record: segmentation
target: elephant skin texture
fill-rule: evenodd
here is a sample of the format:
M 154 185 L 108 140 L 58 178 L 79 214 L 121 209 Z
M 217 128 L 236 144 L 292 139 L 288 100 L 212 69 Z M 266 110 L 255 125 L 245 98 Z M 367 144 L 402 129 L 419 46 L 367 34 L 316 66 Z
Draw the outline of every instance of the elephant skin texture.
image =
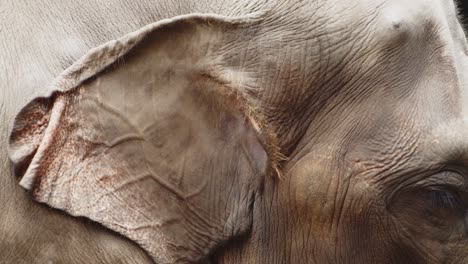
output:
M 0 6 L 0 210 L 0 263 L 236 263 L 251 264 L 296 263 L 468 263 L 468 45 L 454 2 L 439 0 L 266 1 L 105 1 L 4 2 Z

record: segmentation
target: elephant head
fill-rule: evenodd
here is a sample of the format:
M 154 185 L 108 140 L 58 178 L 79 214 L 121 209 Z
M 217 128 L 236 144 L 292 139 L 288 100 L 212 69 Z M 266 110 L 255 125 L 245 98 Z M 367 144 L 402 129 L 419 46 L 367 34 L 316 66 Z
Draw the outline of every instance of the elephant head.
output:
M 47 94 L 33 100 L 18 114 L 10 137 L 9 152 L 17 172 L 22 175 L 21 185 L 31 191 L 35 200 L 73 215 L 86 217 L 134 241 L 149 254 L 156 263 L 188 263 L 213 261 L 219 263 L 460 263 L 468 260 L 468 236 L 466 232 L 466 212 L 468 208 L 467 149 L 466 99 L 468 59 L 467 45 L 452 3 L 420 0 L 408 7 L 401 1 L 352 1 L 348 3 L 321 1 L 276 4 L 248 16 L 231 18 L 208 14 L 191 14 L 160 21 L 92 50 L 58 77 Z

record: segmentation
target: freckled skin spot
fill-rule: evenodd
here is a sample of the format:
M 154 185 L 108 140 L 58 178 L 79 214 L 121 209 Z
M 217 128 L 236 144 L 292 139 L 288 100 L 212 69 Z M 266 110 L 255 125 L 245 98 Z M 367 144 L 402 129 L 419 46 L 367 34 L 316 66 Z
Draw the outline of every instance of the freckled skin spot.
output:
M 401 25 L 401 22 L 399 21 L 393 21 L 392 24 L 394 29 L 396 29 L 396 30 L 400 29 Z
M 387 40 L 389 45 L 403 45 L 409 41 L 414 32 L 420 30 L 413 20 L 411 14 L 408 14 L 405 8 L 401 7 L 389 7 L 389 8 L 382 10 L 382 19 L 383 39 Z

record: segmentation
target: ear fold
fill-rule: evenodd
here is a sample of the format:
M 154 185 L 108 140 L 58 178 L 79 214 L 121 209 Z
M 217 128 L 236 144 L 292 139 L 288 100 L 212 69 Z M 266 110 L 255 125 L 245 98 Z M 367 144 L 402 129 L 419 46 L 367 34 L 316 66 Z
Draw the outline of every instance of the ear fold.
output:
M 11 159 L 24 175 L 20 184 L 31 191 L 35 199 L 76 216 L 84 216 L 120 233 L 135 241 L 149 253 L 157 263 L 191 263 L 204 258 L 217 247 L 235 236 L 243 234 L 250 229 L 253 203 L 268 165 L 262 134 L 249 113 L 249 105 L 240 90 L 226 82 L 221 82 L 212 77 L 212 62 L 220 59 L 215 52 L 225 40 L 226 32 L 235 28 L 235 23 L 211 17 L 194 16 L 152 25 L 119 41 L 109 43 L 92 51 L 63 74 L 56 83 L 56 91 L 50 96 L 36 99 L 23 109 L 17 117 L 10 139 L 9 151 Z

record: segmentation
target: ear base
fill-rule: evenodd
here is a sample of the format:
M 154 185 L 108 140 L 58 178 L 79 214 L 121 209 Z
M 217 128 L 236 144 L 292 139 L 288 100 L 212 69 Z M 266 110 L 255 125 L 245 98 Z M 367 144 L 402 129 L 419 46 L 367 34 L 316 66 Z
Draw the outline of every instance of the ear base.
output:
M 64 73 L 55 84 L 55 92 L 49 97 L 36 99 L 19 113 L 10 137 L 10 157 L 17 166 L 29 165 L 21 182 L 21 186 L 32 190 L 34 199 L 75 216 L 84 216 L 124 235 L 137 243 L 148 252 L 157 263 L 192 263 L 205 258 L 216 248 L 227 241 L 248 231 L 252 222 L 252 207 L 270 163 L 267 153 L 264 133 L 255 123 L 247 101 L 241 92 L 233 86 L 213 80 L 207 72 L 214 70 L 209 63 L 219 60 L 215 51 L 225 40 L 225 30 L 236 28 L 234 23 L 207 16 L 195 16 L 145 28 L 143 36 L 135 34 L 123 41 L 107 44 L 95 50 Z M 123 47 L 118 43 L 127 43 L 131 48 Z

